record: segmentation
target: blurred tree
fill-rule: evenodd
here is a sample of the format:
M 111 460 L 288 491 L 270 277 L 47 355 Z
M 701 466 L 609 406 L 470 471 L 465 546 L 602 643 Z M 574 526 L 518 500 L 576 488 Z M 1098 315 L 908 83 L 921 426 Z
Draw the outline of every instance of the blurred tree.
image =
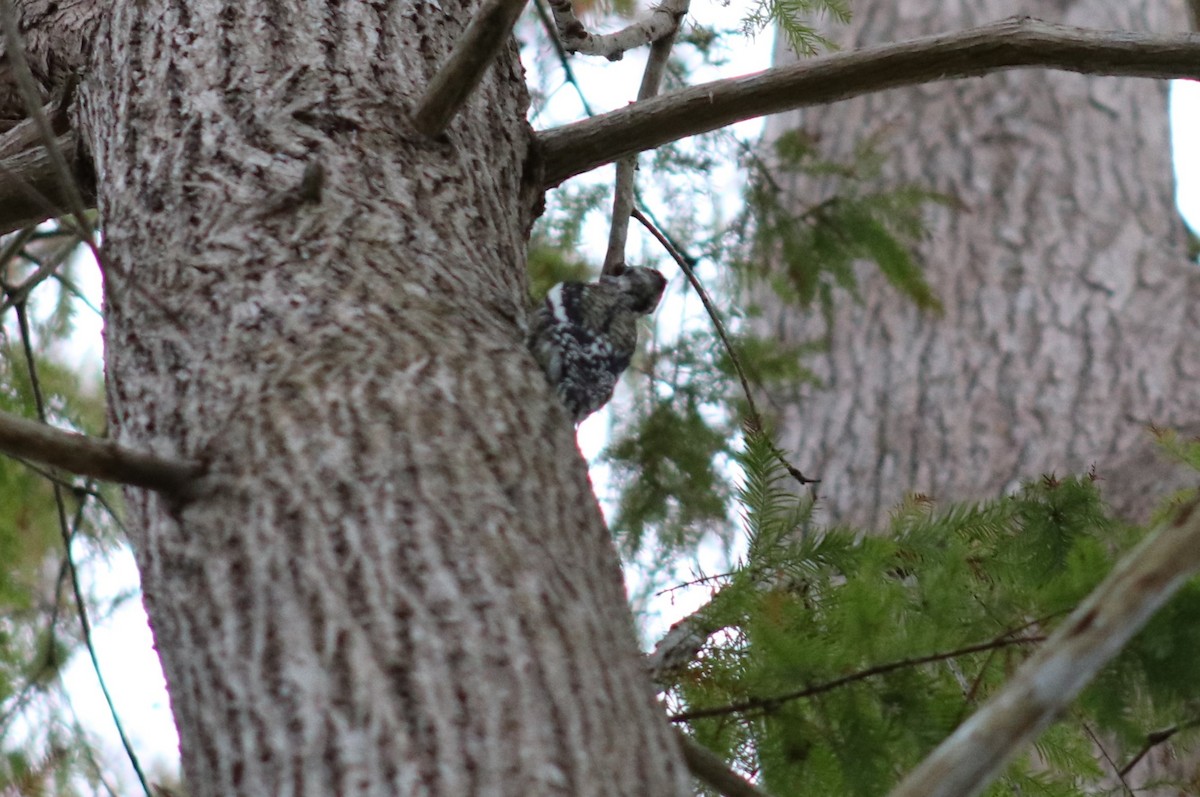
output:
M 1165 83 L 1014 70 L 974 80 L 937 82 L 771 117 L 765 136 L 769 143 L 801 134 L 824 159 L 847 159 L 869 138 L 879 154 L 880 184 L 914 183 L 937 191 L 954 201 L 927 207 L 926 232 L 914 251 L 938 302 L 935 313 L 896 299 L 885 276 L 859 266 L 856 301 L 839 301 L 829 317 L 768 300 L 759 331 L 791 343 L 824 341 L 828 350 L 808 360 L 816 379 L 770 392 L 781 423 L 781 441 L 806 471 L 819 475 L 824 519 L 880 527 L 909 490 L 949 502 L 1001 495 L 1036 473 L 1082 473 L 1095 465 L 1104 497 L 1124 517 L 1144 519 L 1157 496 L 1194 478 L 1157 457 L 1151 425 L 1200 431 L 1200 269 L 1187 260 L 1185 231 L 1174 203 Z M 1187 26 L 1179 0 L 1031 0 L 1017 4 L 995 0 L 857 2 L 849 26 L 831 25 L 824 33 L 847 49 L 977 25 L 1012 13 L 1096 28 L 1176 32 Z M 786 151 L 776 157 L 772 199 L 793 217 L 818 211 L 842 190 L 839 176 L 792 170 Z M 811 269 L 812 253 L 802 251 L 789 261 L 789 268 Z M 765 254 L 779 271 L 782 253 L 777 246 Z M 793 59 L 781 41 L 778 62 Z

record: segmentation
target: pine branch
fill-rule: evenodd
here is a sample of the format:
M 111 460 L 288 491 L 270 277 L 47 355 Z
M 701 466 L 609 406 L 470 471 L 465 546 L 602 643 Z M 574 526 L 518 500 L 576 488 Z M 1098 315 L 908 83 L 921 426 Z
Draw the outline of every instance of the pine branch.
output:
M 441 133 L 478 85 L 486 69 L 494 62 L 501 47 L 508 41 L 514 26 L 525 4 L 525 0 L 485 0 L 484 4 L 474 16 L 452 50 L 447 60 L 434 76 L 413 113 L 412 122 L 417 131 L 427 136 L 434 136 Z
M 0 412 L 0 452 L 41 463 L 80 475 L 146 488 L 172 495 L 184 494 L 201 472 L 198 463 L 169 459 L 125 448 L 112 441 L 96 439 L 25 419 L 7 412 Z
M 968 797 L 980 791 L 998 775 L 1003 765 L 1059 716 L 1074 697 L 1200 565 L 1200 514 L 1196 500 L 1183 507 L 1173 522 L 1161 525 L 1127 556 L 1018 671 L 1002 690 L 962 725 L 913 771 L 892 793 L 892 797 Z
M 641 46 L 654 43 L 676 31 L 679 23 L 687 13 L 689 0 L 669 0 L 655 7 L 651 14 L 620 31 L 609 34 L 597 35 L 589 32 L 575 14 L 570 0 L 548 0 L 561 43 L 568 52 L 588 55 L 603 56 L 611 61 L 620 60 L 626 51 Z
M 669 716 L 671 722 L 686 722 L 705 718 L 752 712 L 763 713 L 773 712 L 785 703 L 822 694 L 852 683 L 899 670 L 1015 645 L 1040 643 L 1046 638 L 1038 635 L 1016 637 L 1006 634 L 986 642 L 924 656 L 904 659 L 872 667 L 832 680 L 790 692 L 767 697 L 752 698 L 734 703 L 682 712 Z
M 537 133 L 536 139 L 542 150 L 545 186 L 554 186 L 573 176 L 634 153 L 751 118 L 905 86 L 953 78 L 975 77 L 1012 68 L 1049 68 L 1094 75 L 1121 75 L 1153 78 L 1200 77 L 1200 36 L 1193 34 L 1163 36 L 1122 31 L 1108 32 L 1047 23 L 1027 17 L 1015 17 L 980 27 L 830 55 L 750 75 L 693 86 L 585 120 Z

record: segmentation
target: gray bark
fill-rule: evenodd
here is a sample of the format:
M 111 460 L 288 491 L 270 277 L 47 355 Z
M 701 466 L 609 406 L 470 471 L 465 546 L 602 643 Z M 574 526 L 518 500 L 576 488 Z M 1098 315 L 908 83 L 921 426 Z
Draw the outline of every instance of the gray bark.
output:
M 76 124 L 95 164 L 104 233 L 107 384 L 114 437 L 133 448 L 207 465 L 197 498 L 179 506 L 139 489 L 128 492 L 128 509 L 144 594 L 177 720 L 188 792 L 193 795 L 686 794 L 681 757 L 640 666 L 619 569 L 568 420 L 523 345 L 525 235 L 537 196 L 522 184 L 529 134 L 523 76 L 511 44 L 443 136 L 428 140 L 411 131 L 405 116 L 469 19 L 473 5 L 461 2 L 288 4 L 207 0 L 190 4 L 117 2 L 106 8 L 79 96 Z
M 821 494 L 830 520 L 879 525 L 907 490 L 921 492 L 943 501 L 992 497 L 1042 473 L 1079 473 L 1096 466 L 1105 494 L 1119 512 L 1139 518 L 1171 487 L 1195 481 L 1156 456 L 1148 424 L 1186 427 L 1200 421 L 1200 270 L 1185 260 L 1183 231 L 1173 200 L 1164 82 L 1020 71 L 857 98 L 823 109 L 782 115 L 769 121 L 768 139 L 799 125 L 817 136 L 830 156 L 846 157 L 860 137 L 883 132 L 887 182 L 917 182 L 958 197 L 965 207 L 930 212 L 930 234 L 918 253 L 947 310 L 943 318 L 920 314 L 864 266 L 861 306 L 844 297 L 834 319 L 830 352 L 813 363 L 824 384 L 772 397 L 782 409 L 783 442 L 804 472 L 822 477 Z M 853 24 L 830 32 L 846 48 L 974 25 L 1019 12 L 1066 24 L 1170 33 L 1186 29 L 1182 1 L 1089 0 L 1027 2 L 908 0 L 856 4 Z M 786 340 L 811 339 L 824 331 L 821 321 L 780 307 L 766 327 Z M 831 187 L 812 181 L 791 181 L 799 211 L 824 199 Z

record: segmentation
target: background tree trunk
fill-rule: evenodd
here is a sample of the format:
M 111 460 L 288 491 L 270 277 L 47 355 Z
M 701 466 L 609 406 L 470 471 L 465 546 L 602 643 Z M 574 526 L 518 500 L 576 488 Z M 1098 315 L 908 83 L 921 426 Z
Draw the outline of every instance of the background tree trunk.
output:
M 618 564 L 567 419 L 523 345 L 525 236 L 536 197 L 521 186 L 529 134 L 522 69 L 511 45 L 446 134 L 432 141 L 411 133 L 404 115 L 471 16 L 473 3 L 277 3 L 208 0 L 190 4 L 117 2 L 108 10 L 80 96 L 78 123 L 95 162 L 105 237 L 106 362 L 112 427 L 119 441 L 167 455 L 200 458 L 211 468 L 197 499 L 179 507 L 140 491 L 129 491 L 129 518 L 148 611 L 168 681 L 191 795 L 683 794 L 687 785 L 673 739 L 641 671 Z M 320 193 L 298 189 L 317 165 L 326 175 Z
M 958 197 L 963 209 L 936 209 L 919 256 L 946 309 L 944 317 L 923 316 L 869 268 L 863 268 L 861 305 L 844 296 L 834 316 L 831 350 L 814 362 L 822 387 L 804 386 L 794 395 L 773 396 L 782 408 L 783 442 L 803 471 L 821 476 L 820 493 L 831 520 L 878 525 L 908 490 L 946 500 L 992 497 L 1042 473 L 1078 473 L 1095 465 L 1107 498 L 1123 515 L 1142 516 L 1171 487 L 1194 481 L 1156 455 L 1148 424 L 1189 426 L 1200 421 L 1200 269 L 1185 260 L 1183 230 L 1174 202 L 1164 82 L 1020 70 L 975 80 L 932 84 L 855 99 L 823 109 L 774 117 L 767 126 L 768 141 L 799 125 L 818 137 L 826 154 L 845 159 L 859 139 L 879 132 L 886 157 L 885 182 L 917 182 Z M 975 25 L 1017 13 L 1088 27 L 1176 32 L 1186 27 L 1182 0 L 948 0 L 890 0 L 855 4 L 852 25 L 832 28 L 830 35 L 847 48 Z M 823 335 L 823 321 L 781 306 L 766 321 L 771 331 L 791 341 Z M 790 181 L 802 210 L 826 198 L 831 187 L 818 181 Z

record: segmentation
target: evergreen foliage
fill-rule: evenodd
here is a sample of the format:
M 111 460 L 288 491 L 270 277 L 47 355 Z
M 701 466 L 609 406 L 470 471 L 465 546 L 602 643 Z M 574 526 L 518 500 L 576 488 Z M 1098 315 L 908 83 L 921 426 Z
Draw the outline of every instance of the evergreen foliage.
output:
M 708 628 L 717 629 L 691 665 L 677 675 L 668 692 L 675 716 L 704 744 L 729 756 L 742 771 L 755 774 L 770 794 L 883 795 L 1004 681 L 1073 607 L 1105 576 L 1117 557 L 1136 543 L 1142 532 L 1109 517 L 1093 477 L 1042 478 L 1010 497 L 982 504 L 941 507 L 925 496 L 910 496 L 883 533 L 864 536 L 850 528 L 816 529 L 811 524 L 812 503 L 786 488 L 789 478 L 765 435 L 751 431 L 738 458 L 743 474 L 738 494 L 748 552 L 703 611 Z M 1097 749 L 1107 746 L 1118 756 L 1138 748 L 1149 730 L 1192 719 L 1196 696 L 1197 616 L 1200 587 L 1193 583 L 1168 605 L 1082 697 L 1075 712 L 1050 729 L 989 793 L 1067 795 L 1098 788 L 1113 772 L 1100 766 Z
M 856 264 L 873 262 L 892 285 L 924 311 L 941 312 L 941 303 L 913 257 L 912 248 L 924 232 L 923 213 L 930 203 L 953 204 L 949 197 L 917 185 L 878 186 L 881 160 L 873 138 L 859 143 L 852 163 L 841 163 L 823 159 L 809 136 L 799 129 L 778 139 L 770 169 L 758 160 L 747 192 L 745 209 L 737 224 L 738 237 L 748 243 L 732 264 L 750 285 L 767 281 L 778 296 L 805 309 L 815 304 L 827 315 L 835 300 L 836 287 L 857 297 Z M 820 178 L 830 184 L 830 196 L 796 217 L 794 209 L 799 204 L 785 187 L 789 175 L 801 174 Z
M 816 32 L 812 26 L 806 24 L 804 20 L 825 13 L 838 22 L 848 22 L 851 13 L 848 0 L 756 0 L 743 19 L 743 32 L 749 35 L 758 34 L 770 25 L 777 25 L 786 37 L 791 48 L 798 55 L 804 57 L 815 55 L 823 48 L 832 49 L 834 44 Z

